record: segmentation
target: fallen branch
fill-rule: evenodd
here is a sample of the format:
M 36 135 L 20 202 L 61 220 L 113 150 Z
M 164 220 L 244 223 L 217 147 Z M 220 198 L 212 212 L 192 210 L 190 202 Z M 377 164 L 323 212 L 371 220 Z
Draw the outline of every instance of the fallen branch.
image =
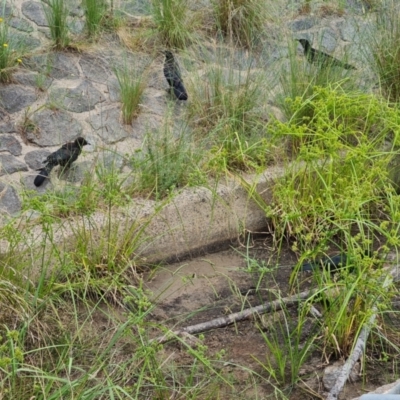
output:
M 339 395 L 343 388 L 349 376 L 352 369 L 363 353 L 365 349 L 369 333 L 372 327 L 377 315 L 377 308 L 375 305 L 372 309 L 373 313 L 361 330 L 353 350 L 343 366 L 336 380 L 335 385 L 331 389 L 327 396 L 326 400 L 337 400 Z M 390 272 L 385 278 L 383 285 L 382 286 L 384 290 L 386 288 L 394 281 L 392 280 L 398 276 L 398 268 L 396 267 L 390 271 Z
M 164 335 L 158 338 L 153 339 L 152 342 L 156 341 L 161 344 L 170 340 L 177 336 L 182 336 L 183 333 L 195 334 L 213 329 L 220 328 L 245 319 L 255 314 L 262 314 L 282 309 L 282 306 L 290 307 L 307 298 L 313 294 L 313 290 L 309 290 L 300 293 L 296 295 L 280 299 L 270 302 L 235 313 L 233 313 L 227 316 L 214 319 L 209 321 L 168 332 Z

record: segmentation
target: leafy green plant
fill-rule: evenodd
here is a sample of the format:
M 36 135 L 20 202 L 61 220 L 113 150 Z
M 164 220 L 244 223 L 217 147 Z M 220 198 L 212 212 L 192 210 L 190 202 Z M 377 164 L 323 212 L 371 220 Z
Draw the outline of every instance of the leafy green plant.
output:
M 260 0 L 213 0 L 213 4 L 214 12 L 218 29 L 233 43 L 241 46 L 252 47 L 260 37 L 263 31 L 263 27 L 266 20 L 265 7 L 265 2 Z
M 68 36 L 69 31 L 67 21 L 68 13 L 68 9 L 66 4 L 64 0 L 48 0 L 46 5 L 43 3 L 43 7 L 50 30 L 50 33 L 55 46 L 58 49 L 62 49 L 68 46 L 70 40 Z
M 8 31 L 8 26 L 7 22 L 0 17 L 0 82 L 5 83 L 10 81 L 13 69 L 23 61 L 21 59 L 23 50 L 23 46 L 21 42 L 13 40 L 12 39 Z
M 126 59 L 124 63 L 121 67 L 115 67 L 114 71 L 118 81 L 122 106 L 122 110 L 123 120 L 125 124 L 131 124 L 133 120 L 140 110 L 140 103 L 146 84 L 146 72 L 139 69 L 138 67 L 129 65 Z
M 191 27 L 188 22 L 188 2 L 184 0 L 152 0 L 152 11 L 153 19 L 156 25 L 157 30 L 164 45 L 173 48 L 184 48 L 190 39 Z

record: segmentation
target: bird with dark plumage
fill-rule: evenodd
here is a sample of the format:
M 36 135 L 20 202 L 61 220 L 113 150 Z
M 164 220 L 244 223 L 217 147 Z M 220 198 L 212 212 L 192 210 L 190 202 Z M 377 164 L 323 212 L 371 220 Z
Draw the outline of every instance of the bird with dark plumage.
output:
M 59 165 L 68 169 L 71 165 L 78 157 L 81 153 L 83 146 L 89 144 L 83 137 L 78 137 L 74 142 L 70 142 L 65 144 L 59 149 L 48 156 L 44 162 L 45 166 L 37 171 L 40 173 L 35 177 L 34 181 L 34 185 L 37 187 L 41 186 L 49 175 L 51 171 L 55 166 Z
M 311 45 L 307 39 L 297 39 L 301 44 L 303 48 L 305 55 L 309 63 L 313 63 L 318 65 L 322 67 L 339 67 L 343 68 L 347 70 L 353 69 L 353 70 L 357 69 L 355 67 L 349 64 L 343 62 L 321 51 L 314 49 Z
M 314 262 L 303 263 L 300 269 L 302 271 L 314 271 L 320 269 L 331 270 L 329 271 L 334 272 L 341 268 L 345 268 L 347 264 L 347 254 L 338 254 L 333 256 L 323 258 Z
M 173 91 L 175 95 L 178 100 L 187 100 L 188 96 L 182 80 L 180 69 L 178 64 L 174 57 L 173 53 L 168 50 L 164 52 L 165 56 L 164 69 L 163 69 L 165 77 L 170 87 Z

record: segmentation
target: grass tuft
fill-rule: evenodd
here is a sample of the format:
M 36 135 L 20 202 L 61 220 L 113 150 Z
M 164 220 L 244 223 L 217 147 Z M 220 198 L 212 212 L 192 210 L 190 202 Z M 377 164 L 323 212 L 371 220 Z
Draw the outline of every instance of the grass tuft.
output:
M 68 13 L 68 9 L 66 4 L 64 0 L 48 0 L 46 5 L 43 3 L 43 7 L 50 30 L 51 37 L 57 49 L 62 49 L 68 46 L 70 41 L 68 35 L 69 32 L 67 22 Z

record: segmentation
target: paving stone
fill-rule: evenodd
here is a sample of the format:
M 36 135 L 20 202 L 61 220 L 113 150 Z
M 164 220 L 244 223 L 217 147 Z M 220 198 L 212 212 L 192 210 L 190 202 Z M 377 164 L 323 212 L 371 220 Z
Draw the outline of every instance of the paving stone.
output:
M 45 73 L 54 79 L 76 79 L 79 75 L 79 70 L 76 65 L 77 63 L 76 57 L 70 54 L 58 53 L 45 54 L 34 56 L 28 59 L 24 60 L 24 64 L 25 64 L 31 69 L 35 71 Z
M 74 34 L 78 35 L 83 33 L 85 29 L 85 23 L 83 20 L 74 18 L 74 19 L 68 22 L 68 27 L 70 32 Z
M 8 21 L 8 22 L 10 26 L 20 31 L 27 32 L 29 32 L 28 33 L 33 31 L 33 28 L 31 24 L 25 19 L 14 17 Z
M 0 135 L 0 151 L 7 151 L 12 154 L 12 155 L 17 156 L 21 155 L 22 147 L 20 143 L 17 138 L 13 135 L 9 135 L 5 134 L 4 135 Z
M 9 33 L 11 38 L 10 41 L 10 46 L 17 48 L 27 49 L 31 50 L 37 48 L 41 46 L 41 41 L 38 39 L 25 32 L 22 32 L 15 29 L 11 27 L 10 29 L 9 27 Z
M 23 3 L 22 2 L 21 10 L 25 17 L 32 21 L 39 26 L 48 26 L 45 14 L 42 3 L 33 1 L 27 1 Z
M 36 192 L 34 195 L 41 194 L 42 194 L 49 190 L 53 189 L 53 186 L 51 182 L 51 179 L 45 179 L 44 183 L 40 186 L 36 187 L 33 182 L 37 172 L 31 171 L 31 173 L 22 177 L 20 181 L 22 185 L 23 185 L 25 189 Z
M 27 132 L 27 139 L 41 146 L 54 146 L 61 145 L 78 137 L 82 134 L 82 127 L 79 122 L 74 119 L 70 114 L 62 110 L 52 111 L 48 109 L 44 109 L 34 114 L 32 118 L 33 123 L 36 125 L 37 129 L 33 132 Z
M 99 113 L 94 114 L 88 121 L 99 136 L 103 141 L 109 144 L 118 142 L 129 136 L 127 129 L 131 130 L 129 127 L 125 128 L 121 122 L 121 111 L 119 107 L 115 107 L 107 110 L 103 110 Z
M 12 114 L 21 110 L 31 105 L 37 98 L 36 94 L 34 90 L 20 85 L 14 84 L 0 86 L 0 99 L 2 100 L 3 106 L 5 110 Z
M 88 82 L 82 82 L 76 87 L 72 89 L 68 88 L 56 88 L 51 91 L 51 98 L 55 100 L 58 105 L 67 110 L 73 112 L 80 113 L 95 109 L 94 108 L 97 103 L 105 101 L 104 96 Z
M 30 168 L 34 170 L 36 170 L 42 167 L 43 166 L 43 162 L 51 152 L 47 150 L 41 149 L 40 150 L 36 150 L 28 152 L 24 157 L 24 160 L 29 167 Z
M 297 19 L 288 23 L 288 28 L 292 30 L 294 32 L 302 31 L 310 29 L 315 26 L 318 22 L 318 19 L 312 16 L 306 16 Z
M 9 17 L 13 15 L 13 10 L 11 6 L 6 1 L 5 3 L 1 2 L 0 9 L 0 17 L 5 18 L 5 17 Z
M 3 133 L 8 133 L 13 132 L 15 131 L 15 127 L 13 123 L 10 118 L 9 114 L 3 109 L 0 106 L 0 134 Z
M 53 80 L 45 75 L 30 71 L 21 71 L 13 74 L 13 78 L 18 84 L 29 86 L 43 90 L 46 90 L 51 84 Z
M 124 166 L 125 158 L 124 156 L 114 151 L 108 150 L 104 150 L 106 151 L 101 152 L 98 157 L 96 163 L 97 163 L 97 167 L 101 169 L 102 170 L 116 172 L 116 171 L 120 172 L 123 166 Z
M 337 43 L 337 39 L 336 32 L 332 29 L 330 28 L 326 28 L 321 31 L 321 37 L 320 44 L 321 48 L 329 53 L 332 53 L 336 48 Z
M 0 209 L 2 213 L 14 214 L 21 210 L 21 202 L 18 196 L 16 191 L 13 187 L 2 182 L 0 182 Z
M 27 171 L 28 169 L 27 165 L 11 155 L 3 153 L 0 153 L 0 176 L 5 175 L 13 174 L 13 173 L 21 171 Z
M 110 75 L 112 71 L 104 66 L 107 65 L 107 61 L 103 59 L 85 55 L 80 59 L 79 63 L 83 71 L 84 77 L 92 81 L 104 84 L 108 79 Z

